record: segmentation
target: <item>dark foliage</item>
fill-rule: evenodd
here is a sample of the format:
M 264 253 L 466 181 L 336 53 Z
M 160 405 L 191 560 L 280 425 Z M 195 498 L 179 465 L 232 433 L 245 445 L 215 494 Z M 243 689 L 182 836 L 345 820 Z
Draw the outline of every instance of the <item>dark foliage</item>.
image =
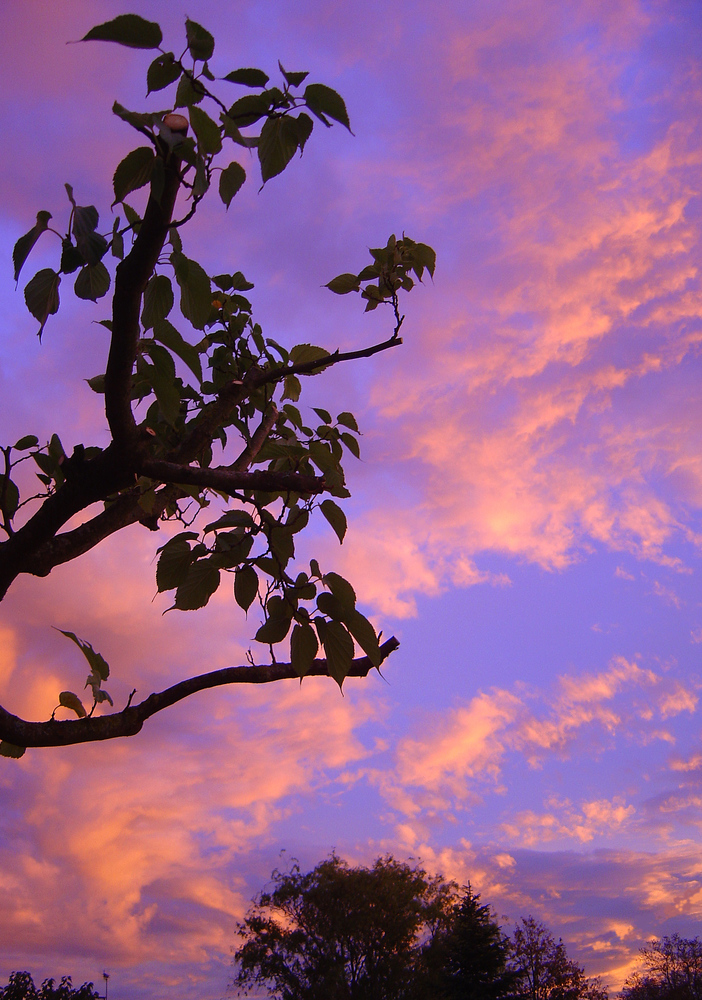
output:
M 39 988 L 35 986 L 32 976 L 26 971 L 12 973 L 6 986 L 0 988 L 0 1000 L 99 1000 L 99 995 L 92 982 L 87 982 L 78 987 L 73 988 L 71 976 L 63 976 L 58 984 L 53 978 L 45 979 Z
M 622 1000 L 702 1000 L 702 943 L 698 938 L 686 939 L 675 934 L 654 940 L 641 950 L 641 969 L 628 979 L 622 992 Z
M 545 926 L 530 916 L 521 920 L 514 933 L 511 946 L 512 954 L 510 965 L 519 978 L 513 996 L 530 1000 L 607 1000 L 609 991 L 596 979 L 586 977 L 582 968 L 568 958 L 563 940 L 556 941 L 551 933 Z

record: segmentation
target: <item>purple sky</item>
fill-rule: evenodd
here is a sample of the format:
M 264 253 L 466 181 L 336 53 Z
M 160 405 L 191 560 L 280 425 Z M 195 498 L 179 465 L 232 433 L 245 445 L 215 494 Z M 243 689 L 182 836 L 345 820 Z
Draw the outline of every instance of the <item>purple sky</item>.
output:
M 0 2 L 3 151 L 0 163 L 1 443 L 58 432 L 66 446 L 105 440 L 100 400 L 82 381 L 104 370 L 106 302 L 85 306 L 67 293 L 40 346 L 11 269 L 11 247 L 43 208 L 65 226 L 65 181 L 109 223 L 114 165 L 139 141 L 109 110 L 114 99 L 141 110 L 150 55 L 108 44 L 68 45 L 95 24 L 130 10 L 161 22 L 167 46 L 181 51 L 185 14 L 202 22 L 218 39 L 212 69 L 220 76 L 239 66 L 302 68 L 345 95 L 354 132 L 316 130 L 304 155 L 258 194 L 255 173 L 226 214 L 214 196 L 185 236 L 185 250 L 214 272 L 241 268 L 256 286 L 251 299 L 266 333 L 282 343 L 350 347 L 385 339 L 389 320 L 321 287 L 338 272 L 360 270 L 371 247 L 402 231 L 437 248 L 437 280 L 411 294 L 402 348 L 308 382 L 301 402 L 355 411 L 362 429 L 362 462 L 350 465 L 349 533 L 342 549 L 322 522 L 303 553 L 349 576 L 374 623 L 403 642 L 379 676 L 338 688 L 325 680 L 205 693 L 151 721 L 138 737 L 108 745 L 28 752 L 21 761 L 0 760 L 0 981 L 14 969 L 93 980 L 110 971 L 110 996 L 214 1000 L 225 993 L 236 923 L 285 850 L 311 867 L 333 848 L 354 863 L 388 851 L 472 885 L 508 924 L 530 912 L 547 923 L 588 971 L 617 987 L 651 934 L 702 934 L 702 743 L 700 736 L 702 401 L 700 396 L 702 28 L 698 3 L 633 0 L 445 0 L 437 11 L 427 3 L 365 1 L 201 2 Z M 135 685 L 143 695 L 194 672 L 242 662 L 258 622 L 244 620 L 225 585 L 204 612 L 162 616 L 167 599 L 154 596 L 154 537 L 138 525 L 45 580 L 20 579 L 0 609 L 0 698 L 7 709 L 30 718 L 48 718 L 61 689 L 81 687 L 85 671 L 78 653 L 49 626 L 73 630 L 92 641 L 111 663 L 110 692 L 120 706 Z M 50 266 L 54 249 L 46 239 L 26 268 Z M 166 107 L 162 93 L 145 106 Z

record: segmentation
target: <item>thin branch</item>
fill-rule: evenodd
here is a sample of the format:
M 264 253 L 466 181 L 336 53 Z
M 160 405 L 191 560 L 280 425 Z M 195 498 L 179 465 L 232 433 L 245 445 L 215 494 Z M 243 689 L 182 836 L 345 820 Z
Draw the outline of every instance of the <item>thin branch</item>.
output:
M 271 404 L 264 415 L 259 426 L 253 435 L 250 441 L 229 468 L 235 471 L 246 471 L 250 466 L 260 451 L 274 426 L 279 412 L 275 404 Z
M 164 483 L 172 483 L 180 485 L 192 485 L 219 490 L 231 495 L 232 491 L 241 490 L 260 490 L 268 492 L 278 492 L 291 491 L 303 494 L 318 494 L 327 489 L 323 477 L 310 476 L 293 473 L 282 473 L 263 471 L 246 472 L 233 470 L 228 467 L 205 468 L 155 460 L 144 460 L 139 463 L 139 473 Z
M 239 666 L 220 669 L 187 679 L 159 693 L 154 693 L 136 706 L 128 705 L 123 711 L 107 715 L 75 720 L 62 721 L 30 722 L 23 720 L 0 707 L 0 739 L 16 747 L 44 747 L 63 746 L 137 735 L 147 718 L 202 690 L 233 684 L 265 684 L 299 677 L 289 662 L 256 666 Z M 366 677 L 373 667 L 369 657 L 354 658 L 348 677 Z M 328 676 L 329 672 L 326 659 L 315 659 L 307 676 Z M 399 642 L 394 636 L 379 646 L 383 660 L 399 647 Z

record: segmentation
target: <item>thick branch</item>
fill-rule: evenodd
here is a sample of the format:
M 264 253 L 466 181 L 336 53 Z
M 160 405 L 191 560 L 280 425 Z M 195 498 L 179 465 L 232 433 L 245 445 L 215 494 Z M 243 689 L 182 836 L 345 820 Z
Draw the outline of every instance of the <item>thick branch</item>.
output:
M 139 466 L 140 474 L 165 483 L 206 487 L 219 490 L 230 495 L 234 492 L 245 490 L 260 490 L 270 492 L 279 492 L 290 491 L 303 494 L 318 494 L 326 489 L 323 477 L 309 476 L 293 473 L 282 473 L 263 471 L 235 471 L 228 467 L 203 468 L 156 460 L 143 460 Z
M 230 467 L 233 471 L 247 471 L 260 451 L 274 426 L 278 415 L 278 410 L 275 404 L 271 404 L 264 415 L 259 426 L 254 433 L 250 441 Z
M 228 667 L 185 680 L 159 693 L 154 693 L 138 705 L 126 707 L 122 712 L 107 715 L 67 721 L 28 722 L 13 715 L 0 707 L 0 739 L 18 747 L 41 747 L 64 746 L 136 735 L 148 718 L 199 691 L 232 684 L 264 684 L 298 677 L 290 663 L 277 663 L 268 665 Z M 353 660 L 348 676 L 365 678 L 373 666 L 368 657 L 360 657 Z M 327 659 L 316 659 L 308 676 L 328 676 Z M 394 636 L 380 646 L 383 660 L 399 647 L 399 642 Z
M 159 201 L 151 193 L 139 231 L 131 251 L 117 267 L 113 303 L 113 327 L 105 379 L 105 398 L 106 414 L 113 439 L 118 450 L 127 452 L 137 438 L 137 430 L 132 411 L 130 395 L 132 373 L 137 354 L 140 331 L 139 318 L 143 293 L 155 267 L 164 244 L 172 218 L 180 182 L 180 162 L 173 152 L 167 155 L 162 150 L 161 155 L 165 155 L 164 184 Z

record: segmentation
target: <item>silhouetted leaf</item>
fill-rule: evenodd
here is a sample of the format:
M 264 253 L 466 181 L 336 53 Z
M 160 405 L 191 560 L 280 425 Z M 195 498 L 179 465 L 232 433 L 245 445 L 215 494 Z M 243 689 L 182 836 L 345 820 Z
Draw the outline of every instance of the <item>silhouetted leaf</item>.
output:
M 186 19 L 186 36 L 189 50 L 193 59 L 204 61 L 208 60 L 213 54 L 215 42 L 213 37 L 206 29 L 196 22 Z
M 115 171 L 113 179 L 114 199 L 113 205 L 122 201 L 127 194 L 144 186 L 150 181 L 154 164 L 155 156 L 153 148 L 148 146 L 142 146 L 133 150 L 120 162 Z
M 166 318 L 173 306 L 174 298 L 171 281 L 167 275 L 154 274 L 148 282 L 144 295 L 144 302 L 141 319 L 145 330 L 153 327 L 155 323 Z
M 219 188 L 219 194 L 224 204 L 228 208 L 232 200 L 243 184 L 246 178 L 246 174 L 243 167 L 237 162 L 233 161 L 228 167 L 224 169 L 220 175 Z
M 86 718 L 87 713 L 80 698 L 72 692 L 68 691 L 62 691 L 59 695 L 59 704 L 62 706 L 74 711 L 79 718 Z
M 342 687 L 343 683 L 351 668 L 353 659 L 354 648 L 353 641 L 346 627 L 340 621 L 330 621 L 321 626 L 321 637 L 326 656 L 329 675 Z M 320 628 L 319 619 L 315 619 L 315 624 Z
M 147 71 L 147 94 L 164 88 L 179 78 L 182 71 L 180 66 L 176 63 L 172 52 L 168 52 L 159 56 L 152 62 Z
M 350 131 L 350 124 L 344 100 L 338 93 L 328 86 L 321 84 L 311 84 L 306 87 L 304 94 L 304 99 L 309 109 L 322 120 L 329 116 L 343 125 Z
M 336 277 L 325 285 L 336 294 L 342 295 L 354 291 L 358 291 L 360 287 L 358 276 L 350 273 L 345 273 Z
M 30 252 L 41 234 L 47 230 L 49 221 L 52 217 L 51 213 L 44 211 L 37 212 L 36 222 L 30 231 L 18 239 L 13 250 L 14 280 L 17 281 L 22 267 Z
M 11 520 L 14 516 L 19 505 L 20 499 L 19 491 L 15 483 L 4 474 L 0 474 L 0 505 L 6 521 Z
M 297 675 L 301 678 L 308 674 L 312 667 L 319 648 L 317 636 L 313 627 L 309 624 L 295 624 L 291 635 L 290 646 L 291 664 Z
M 197 534 L 193 532 L 184 532 L 169 540 L 161 549 L 156 572 L 157 590 L 161 592 L 175 588 L 183 581 L 188 568 L 193 558 L 189 541 L 197 538 Z
M 166 346 L 184 362 L 197 378 L 200 383 L 202 380 L 202 370 L 200 358 L 196 348 L 185 340 L 172 324 L 167 320 L 158 320 L 154 325 L 153 331 L 154 337 Z
M 289 72 L 285 70 L 280 61 L 278 63 L 281 73 L 285 79 L 288 86 L 296 87 L 300 85 L 308 75 L 308 72 Z
M 88 264 L 80 271 L 74 284 L 74 289 L 77 296 L 83 299 L 96 301 L 108 292 L 110 285 L 110 275 L 103 263 L 99 261 L 93 265 Z
M 369 658 L 374 666 L 378 667 L 382 661 L 382 656 L 379 646 L 378 638 L 372 625 L 359 611 L 355 611 L 345 619 L 345 623 L 354 639 Z
M 21 758 L 26 751 L 26 748 L 14 745 L 6 741 L 0 741 L 0 756 L 17 759 Z
M 108 679 L 110 671 L 109 666 L 103 656 L 96 652 L 90 643 L 77 637 L 74 632 L 58 629 L 58 631 L 76 644 L 80 649 L 90 666 L 91 670 L 97 674 L 103 681 Z
M 222 146 L 220 127 L 200 108 L 193 105 L 190 109 L 190 121 L 198 141 L 200 152 L 208 154 L 216 154 L 221 150 Z
M 59 307 L 59 297 L 58 290 L 61 279 L 59 274 L 52 269 L 46 268 L 41 270 L 29 281 L 24 291 L 25 301 L 30 312 L 40 323 L 39 337 L 40 338 L 49 315 L 55 314 Z
M 171 259 L 174 265 L 176 277 L 181 290 L 180 305 L 181 311 L 196 329 L 203 329 L 210 316 L 212 305 L 211 285 L 210 280 L 203 268 L 195 261 L 174 252 Z
M 251 68 L 243 68 L 233 71 L 226 75 L 223 79 L 230 82 L 254 88 L 265 87 L 269 80 L 268 75 L 259 69 Z
M 298 127 L 296 121 L 288 116 L 268 119 L 263 126 L 258 146 L 258 153 L 261 169 L 261 175 L 264 183 L 282 172 L 295 154 L 299 144 Z
M 271 618 L 262 625 L 258 630 L 255 636 L 255 640 L 267 644 L 274 644 L 283 640 L 286 636 L 290 628 L 291 618 Z
M 250 566 L 243 566 L 235 572 L 234 593 L 235 599 L 238 605 L 247 612 L 257 595 L 258 591 L 258 577 L 255 570 Z
M 115 42 L 130 47 L 147 49 L 160 47 L 163 35 L 159 26 L 156 22 L 148 21 L 136 14 L 122 14 L 111 20 L 94 27 L 83 37 L 82 41 L 93 40 L 102 40 Z
M 342 509 L 330 499 L 326 499 L 320 504 L 320 508 L 324 516 L 338 536 L 340 543 L 343 541 L 347 528 L 347 519 Z
M 38 438 L 34 435 L 25 435 L 16 442 L 13 447 L 16 450 L 25 450 L 29 448 L 34 447 L 38 444 Z
M 218 588 L 220 579 L 220 571 L 207 559 L 201 559 L 191 564 L 188 568 L 183 581 L 177 588 L 175 600 L 175 607 L 180 610 L 195 610 L 205 606 L 212 595 Z

